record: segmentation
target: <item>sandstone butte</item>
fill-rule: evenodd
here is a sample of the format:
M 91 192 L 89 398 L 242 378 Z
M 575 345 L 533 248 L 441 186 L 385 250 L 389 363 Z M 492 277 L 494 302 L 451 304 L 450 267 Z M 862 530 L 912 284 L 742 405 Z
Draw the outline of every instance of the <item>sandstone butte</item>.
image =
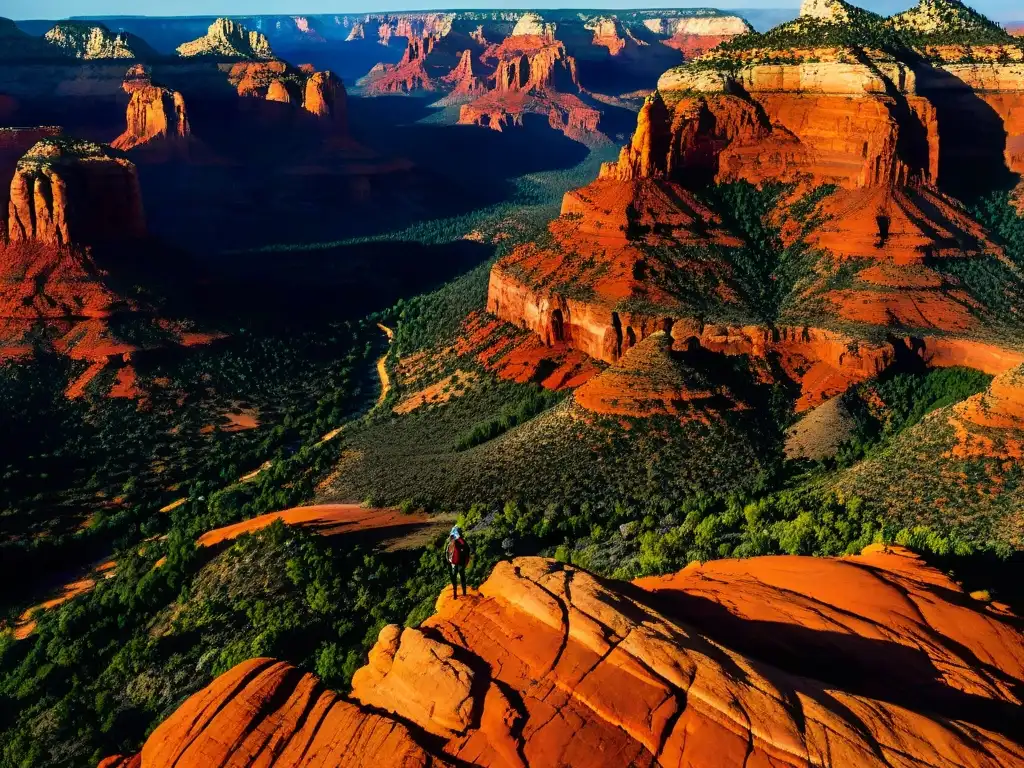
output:
M 187 146 L 186 142 L 191 132 L 184 98 L 181 93 L 164 87 L 153 85 L 148 71 L 141 65 L 134 65 L 126 74 L 123 89 L 131 95 L 126 116 L 127 123 L 125 131 L 111 143 L 114 148 L 126 151 L 148 144 L 153 144 L 175 148 Z
M 158 55 L 151 47 L 138 37 L 124 32 L 113 32 L 103 25 L 98 23 L 69 21 L 58 23 L 42 37 L 47 45 L 63 54 L 79 59 L 131 59 L 150 58 Z
M 93 243 L 106 240 L 138 237 L 146 232 L 135 166 L 120 154 L 100 144 L 56 136 L 39 141 L 18 161 L 10 185 L 7 235 L 11 243 L 31 241 L 54 247 Z
M 210 56 L 225 58 L 260 59 L 273 59 L 273 54 L 266 36 L 259 32 L 247 30 L 242 24 L 226 18 L 217 18 L 209 27 L 206 35 L 195 40 L 181 44 L 177 49 L 177 53 L 183 57 Z
M 616 363 L 631 347 L 655 332 L 667 331 L 677 352 L 700 347 L 718 353 L 778 357 L 788 376 L 803 386 L 797 409 L 804 410 L 883 370 L 905 349 L 935 365 L 967 364 L 998 375 L 1020 362 L 1020 343 L 993 333 L 988 306 L 933 267 L 935 261 L 951 257 L 990 261 L 1004 258 L 1000 249 L 956 201 L 941 192 L 952 167 L 972 167 L 987 150 L 987 162 L 1014 174 L 1024 172 L 1024 69 L 1005 59 L 1019 49 L 1008 46 L 964 65 L 953 51 L 928 49 L 932 61 L 909 64 L 869 50 L 866 64 L 846 48 L 718 51 L 666 73 L 638 114 L 636 131 L 616 162 L 604 164 L 597 182 L 564 195 L 560 218 L 550 223 L 548 243 L 520 245 L 491 269 L 487 309 L 500 318 L 537 334 L 546 344 L 566 344 L 606 363 Z M 833 265 L 851 260 L 860 265 L 845 286 L 828 282 L 829 268 L 819 268 L 820 280 L 787 298 L 778 317 L 761 317 L 746 302 L 732 265 L 715 253 L 741 244 L 699 197 L 707 183 L 736 181 L 796 183 L 796 191 L 783 205 L 824 183 L 837 189 L 815 206 L 811 224 L 803 225 L 781 208 L 778 213 L 784 244 L 800 238 L 814 253 L 830 255 Z M 1004 140 L 965 150 L 940 136 L 939 110 L 944 131 L 975 122 L 979 102 L 997 124 L 992 135 Z M 805 3 L 802 17 L 786 27 L 799 30 L 809 17 L 817 24 L 839 24 L 865 13 L 838 0 Z M 878 329 L 870 336 L 890 341 L 861 341 L 853 328 Z M 675 287 L 678 274 L 695 281 L 689 293 Z M 901 23 L 918 23 L 923 11 Z M 694 261 L 692 249 L 708 255 Z M 778 65 L 779 56 L 798 62 Z
M 88 246 L 117 241 L 130 241 L 146 234 L 135 166 L 118 153 L 100 145 L 47 134 L 43 129 L 10 132 L 6 149 L 25 152 L 12 166 L 9 154 L 0 151 L 1 171 L 11 174 L 0 241 L 0 359 L 31 354 L 31 348 L 25 345 L 26 334 L 40 321 L 45 321 L 54 338 L 54 347 L 65 355 L 97 361 L 131 352 L 135 348 L 111 336 L 106 321 L 115 311 L 133 308 L 107 286 L 88 253 Z M 82 375 L 83 386 L 103 369 L 92 364 Z M 80 390 L 72 383 L 68 396 L 75 396 Z M 24 151 L 24 143 L 33 143 Z
M 70 383 L 66 393 L 69 398 L 82 396 L 86 387 L 109 366 L 116 368 L 111 384 L 111 397 L 137 397 L 140 393 L 130 361 L 139 344 L 116 335 L 109 320 L 116 314 L 148 310 L 112 289 L 93 257 L 94 248 L 121 249 L 139 245 L 147 235 L 136 167 L 122 152 L 103 145 L 58 135 L 59 129 L 37 128 L 0 131 L 0 171 L 11 179 L 4 198 L 0 225 L 0 360 L 32 355 L 26 334 L 44 322 L 53 348 L 59 354 L 91 363 Z M 208 342 L 217 335 L 190 332 L 171 320 L 151 318 L 163 337 L 186 346 Z
M 397 765 L 562 766 L 941 766 L 1004 767 L 1024 762 L 1024 746 L 1019 741 L 1019 690 L 1024 677 L 1024 649 L 1019 620 L 1004 607 L 973 602 L 952 581 L 905 550 L 874 545 L 858 556 L 833 559 L 780 556 L 692 565 L 677 574 L 627 584 L 599 579 L 579 569 L 539 557 L 500 562 L 478 591 L 453 602 L 445 589 L 432 616 L 418 628 L 384 627 L 346 699 L 290 664 L 265 658 L 243 662 L 192 697 L 154 731 L 138 755 L 109 757 L 100 766 L 196 767 Z

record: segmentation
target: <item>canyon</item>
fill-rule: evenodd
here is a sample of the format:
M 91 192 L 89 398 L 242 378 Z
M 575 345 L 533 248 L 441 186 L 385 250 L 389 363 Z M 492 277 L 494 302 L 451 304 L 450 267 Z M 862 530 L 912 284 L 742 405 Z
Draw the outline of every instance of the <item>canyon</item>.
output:
M 10 586 L 0 624 L 0 754 L 15 763 L 50 768 L 391 765 L 416 766 L 1004 766 L 1024 764 L 1020 725 L 1024 671 L 1019 564 L 1024 545 L 1024 228 L 1024 50 L 1021 40 L 956 0 L 928 0 L 888 18 L 838 0 L 809 0 L 771 29 L 715 9 L 475 11 L 0 22 L 0 341 L 0 581 Z M 444 551 L 454 523 L 472 547 L 468 589 L 454 595 Z
M 740 17 L 696 14 L 652 19 L 654 12 L 630 13 L 608 16 L 570 18 L 526 12 L 513 20 L 477 14 L 452 14 L 445 24 L 427 23 L 403 31 L 411 33 L 404 56 L 397 64 L 377 64 L 361 83 L 368 94 L 436 92 L 443 106 L 460 106 L 458 122 L 500 130 L 522 125 L 527 115 L 547 116 L 550 126 L 583 143 L 600 141 L 599 126 L 603 105 L 591 93 L 615 94 L 624 79 L 637 83 L 651 80 L 671 62 L 710 48 L 751 28 Z M 603 70 L 614 71 L 615 79 L 610 81 Z M 591 76 L 581 78 L 580 69 Z

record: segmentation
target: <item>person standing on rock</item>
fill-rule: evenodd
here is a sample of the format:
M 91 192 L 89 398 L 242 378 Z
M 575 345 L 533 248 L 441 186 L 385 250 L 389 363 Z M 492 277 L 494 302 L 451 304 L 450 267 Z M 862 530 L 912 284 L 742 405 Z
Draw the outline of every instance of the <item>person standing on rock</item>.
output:
M 453 591 L 453 599 L 458 599 L 457 583 L 460 578 L 464 597 L 466 595 L 466 579 L 465 570 L 471 556 L 471 550 L 470 546 L 463 536 L 460 528 L 456 525 L 451 530 L 445 549 L 445 559 L 449 568 Z

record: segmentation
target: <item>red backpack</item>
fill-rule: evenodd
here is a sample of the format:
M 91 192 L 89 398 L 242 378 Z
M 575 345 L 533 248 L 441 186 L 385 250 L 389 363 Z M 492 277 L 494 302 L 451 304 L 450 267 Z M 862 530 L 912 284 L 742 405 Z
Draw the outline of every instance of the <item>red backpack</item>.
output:
M 448 549 L 448 559 L 449 563 L 456 566 L 465 565 L 468 559 L 467 554 L 468 546 L 465 540 L 461 538 L 449 540 Z

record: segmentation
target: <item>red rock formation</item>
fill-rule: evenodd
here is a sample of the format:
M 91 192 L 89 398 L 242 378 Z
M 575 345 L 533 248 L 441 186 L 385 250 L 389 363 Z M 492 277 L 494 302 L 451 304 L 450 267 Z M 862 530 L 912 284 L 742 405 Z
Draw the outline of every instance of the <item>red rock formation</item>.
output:
M 313 72 L 306 82 L 303 103 L 303 108 L 318 118 L 327 121 L 343 130 L 347 127 L 347 97 L 342 81 L 331 71 Z
M 1024 364 L 1005 373 L 993 380 L 988 390 L 955 405 L 947 417 L 948 424 L 953 427 L 955 441 L 947 454 L 954 459 L 967 460 L 983 459 L 1003 463 L 1003 469 L 1011 465 L 1006 463 L 1024 461 Z M 1010 540 L 1020 541 L 1020 521 L 1011 516 L 1003 525 L 1009 529 Z M 1000 472 L 996 470 L 989 473 L 992 483 L 999 484 Z
M 795 94 L 764 94 L 755 101 L 729 95 L 706 95 L 676 99 L 669 108 L 659 97 L 652 98 L 642 109 L 631 145 L 623 148 L 618 164 L 606 164 L 601 176 L 615 178 L 672 177 L 676 172 L 690 176 L 695 169 L 718 181 L 732 181 L 740 178 L 756 183 L 767 180 L 787 181 L 810 176 L 818 183 L 834 183 L 848 188 L 899 183 L 913 176 L 927 181 L 937 161 L 937 137 L 933 131 L 929 155 L 914 169 L 898 153 L 900 125 L 892 113 L 894 108 L 886 99 L 843 96 L 807 96 Z M 935 128 L 934 111 L 923 101 L 913 118 Z
M 509 36 L 500 44 L 490 46 L 481 56 L 481 61 L 495 68 L 493 79 L 495 90 L 501 93 L 528 92 L 553 90 L 565 92 L 582 90 L 577 77 L 575 58 L 567 54 L 563 43 L 538 36 L 524 36 Z
M 146 232 L 136 171 L 132 163 L 100 145 L 82 141 L 60 138 L 40 141 L 19 161 L 10 188 L 8 235 L 12 242 L 33 241 L 56 247 L 138 237 Z
M 626 41 L 623 37 L 623 31 L 616 18 L 603 17 L 589 21 L 584 27 L 593 31 L 593 45 L 607 48 L 610 55 L 615 56 L 619 55 L 626 46 Z
M 727 407 L 722 393 L 718 392 L 685 364 L 672 358 L 673 338 L 664 331 L 657 331 L 630 348 L 616 364 L 584 383 L 574 394 L 575 401 L 588 411 L 619 416 L 644 417 L 654 414 L 666 414 L 688 419 L 707 419 L 713 413 Z
M 721 35 L 689 34 L 684 32 L 675 34 L 671 37 L 660 42 L 665 45 L 680 51 L 686 61 L 698 58 L 713 49 L 720 44 L 731 39 L 735 35 Z
M 451 93 L 455 95 L 476 95 L 486 91 L 486 83 L 474 73 L 472 52 L 467 48 L 460 53 L 459 63 L 456 68 L 442 78 L 445 84 L 451 87 Z
M 133 68 L 126 77 L 124 88 L 131 96 L 127 110 L 127 129 L 111 143 L 114 148 L 126 151 L 148 144 L 179 144 L 191 134 L 184 98 L 181 93 L 165 88 L 144 83 L 143 75 Z
M 1011 616 L 972 605 L 953 582 L 906 551 L 869 547 L 862 556 L 837 559 L 772 557 L 694 565 L 675 575 L 622 586 L 550 560 L 524 558 L 499 563 L 479 591 L 453 602 L 446 589 L 438 600 L 437 613 L 417 629 L 386 626 L 353 684 L 354 704 L 324 690 L 312 676 L 269 658 L 246 661 L 191 698 L 153 733 L 141 751 L 141 768 L 359 765 L 369 760 L 388 765 L 572 766 L 746 765 L 859 767 L 967 765 L 988 768 L 1021 763 L 1024 750 L 1010 731 L 1024 674 L 1024 644 Z
M 370 757 L 383 765 L 408 766 L 429 766 L 435 763 L 404 726 L 385 717 L 369 715 L 324 688 L 314 676 L 272 659 L 253 659 L 234 668 L 184 704 L 150 736 L 140 755 L 142 767 L 215 768 L 220 766 L 272 764 L 281 768 L 292 766 L 358 766 Z
M 420 90 L 431 91 L 436 90 L 438 86 L 427 72 L 425 59 L 433 49 L 437 41 L 434 37 L 429 35 L 424 37 L 414 37 L 409 39 L 403 58 L 396 65 L 383 65 L 380 69 L 370 73 L 366 83 L 366 91 L 371 94 L 392 93 L 409 93 Z
M 279 79 L 275 79 L 270 82 L 265 97 L 267 101 L 283 103 L 288 104 L 292 104 L 292 97 L 283 81 Z
M 146 88 L 152 86 L 152 76 L 151 69 L 148 65 L 141 63 L 133 64 L 127 71 L 122 84 L 122 89 L 129 94 L 133 93 L 135 89 Z
M 521 92 L 503 93 L 489 91 L 482 96 L 461 107 L 459 120 L 460 124 L 484 126 L 499 131 L 511 126 L 522 127 L 525 114 L 535 114 L 546 116 L 551 127 L 564 133 L 569 137 L 585 142 L 597 131 L 601 113 L 571 94 L 545 94 L 540 96 Z

